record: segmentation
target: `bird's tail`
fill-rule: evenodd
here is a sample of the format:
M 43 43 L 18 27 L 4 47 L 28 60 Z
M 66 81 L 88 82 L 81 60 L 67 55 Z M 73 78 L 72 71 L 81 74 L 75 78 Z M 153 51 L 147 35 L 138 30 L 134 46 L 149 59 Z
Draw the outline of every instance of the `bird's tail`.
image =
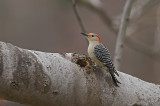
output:
M 115 86 L 119 87 L 118 83 L 121 84 L 117 79 L 115 75 L 112 71 L 109 71 L 113 81 L 115 85 Z

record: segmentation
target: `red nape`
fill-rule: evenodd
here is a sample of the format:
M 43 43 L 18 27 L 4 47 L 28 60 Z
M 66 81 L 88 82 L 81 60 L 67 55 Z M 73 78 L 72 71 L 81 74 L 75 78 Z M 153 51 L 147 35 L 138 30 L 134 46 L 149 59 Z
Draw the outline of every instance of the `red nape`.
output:
M 102 42 L 99 36 L 97 34 L 97 36 L 99 40 L 100 45 Z

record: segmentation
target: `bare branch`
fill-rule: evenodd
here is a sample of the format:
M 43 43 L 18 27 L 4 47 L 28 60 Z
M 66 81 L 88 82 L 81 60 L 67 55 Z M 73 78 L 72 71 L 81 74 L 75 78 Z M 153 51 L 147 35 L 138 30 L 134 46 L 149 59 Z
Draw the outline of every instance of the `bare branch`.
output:
M 150 46 L 145 44 L 142 42 L 138 42 L 132 39 L 130 36 L 131 35 L 137 31 L 137 26 L 135 25 L 137 21 L 137 18 L 139 21 L 139 17 L 140 18 L 148 12 L 146 11 L 148 11 L 159 4 L 160 2 L 160 0 L 147 0 L 149 1 L 142 2 L 140 7 L 139 5 L 138 5 L 140 1 L 137 1 L 135 2 L 131 12 L 131 17 L 130 17 L 132 25 L 128 26 L 126 34 L 127 34 L 126 40 L 125 45 L 126 43 L 126 46 L 130 47 L 135 50 L 139 52 L 144 54 L 145 55 L 150 57 L 157 56 L 153 50 Z M 78 0 L 79 3 L 84 6 L 97 13 L 101 18 L 109 29 L 115 33 L 116 33 L 115 35 L 117 35 L 117 30 L 117 28 L 119 27 L 119 23 L 118 25 L 120 19 L 119 18 L 120 15 L 116 16 L 118 17 L 112 20 L 103 9 L 101 4 L 100 4 L 96 6 L 89 2 L 86 2 L 89 0 Z M 160 60 L 160 58 L 155 58 L 158 60 Z M 159 54 L 158 57 L 160 57 Z M 146 52 L 147 51 L 149 52 Z
M 103 7 L 101 4 L 95 5 L 94 4 L 89 2 L 86 0 L 77 0 L 80 4 L 86 7 L 92 11 L 97 13 L 103 21 L 108 28 L 112 31 L 116 33 L 117 33 L 117 30 L 114 29 L 112 25 L 112 20 L 108 15 L 106 12 L 107 11 L 104 11 L 102 7 Z
M 76 3 L 76 0 L 72 0 L 73 9 L 76 17 L 78 21 L 81 28 L 82 32 L 86 32 L 86 29 L 83 23 L 79 13 L 78 10 Z
M 125 37 L 126 35 L 126 31 L 129 20 L 129 17 L 130 13 L 133 0 L 127 0 L 123 10 L 123 12 L 121 20 L 120 28 L 118 34 L 116 46 L 115 53 L 114 62 L 115 66 L 117 69 L 118 71 L 120 68 L 120 62 L 122 55 L 123 48 L 124 44 Z
M 84 68 L 87 65 L 93 64 L 92 63 L 89 58 L 84 55 L 81 55 L 73 53 L 48 53 L 37 51 L 23 49 L 19 48 L 7 43 L 0 42 L 0 97 L 8 100 L 17 102 L 25 104 L 40 106 L 98 106 L 119 106 L 120 103 L 123 106 L 127 105 L 138 106 L 136 105 L 149 106 L 147 105 L 156 106 L 160 106 L 160 85 L 157 85 L 146 82 L 121 72 L 119 72 L 120 77 L 117 78 L 122 84 L 118 85 L 121 87 L 115 87 L 108 72 L 104 70 L 99 69 L 92 71 L 91 69 L 89 75 Z

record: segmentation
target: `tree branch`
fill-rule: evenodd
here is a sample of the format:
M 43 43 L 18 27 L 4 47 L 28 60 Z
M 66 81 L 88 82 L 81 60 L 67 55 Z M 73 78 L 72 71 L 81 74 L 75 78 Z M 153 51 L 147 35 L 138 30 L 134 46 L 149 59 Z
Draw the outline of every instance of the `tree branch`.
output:
M 105 11 L 104 11 L 100 2 L 98 4 L 90 3 L 93 1 L 85 0 L 77 0 L 77 2 L 80 2 L 78 3 L 86 7 L 92 11 L 97 13 L 103 21 L 108 28 L 113 32 L 117 33 L 117 30 L 114 29 L 112 25 L 112 20 Z
M 121 20 L 120 28 L 118 34 L 116 46 L 115 51 L 114 63 L 117 70 L 121 69 L 120 68 L 120 63 L 122 55 L 123 48 L 124 44 L 124 41 L 125 39 L 127 26 L 129 21 L 129 17 L 130 13 L 133 0 L 127 0 L 125 5 L 124 8 Z
M 76 5 L 76 0 L 72 0 L 73 9 L 76 17 L 78 21 L 81 28 L 82 32 L 86 32 L 86 29 L 82 21 L 79 13 Z
M 119 104 L 123 105 L 160 105 L 160 85 L 157 85 L 146 82 L 121 72 L 119 72 L 120 76 L 117 80 L 121 81 L 120 87 L 115 87 L 108 72 L 104 70 L 98 69 L 94 71 L 91 70 L 89 75 L 84 68 L 85 66 L 93 64 L 87 56 L 73 53 L 66 53 L 62 54 L 56 53 L 48 53 L 30 50 L 23 49 L 19 48 L 7 43 L 0 42 L 0 97 L 8 100 L 31 105 L 42 106 L 46 105 L 53 106 L 99 106 L 111 106 L 109 105 L 119 106 Z
M 154 48 L 150 46 L 145 44 L 142 42 L 137 42 L 130 37 L 130 35 L 132 35 L 138 30 L 134 28 L 137 28 L 135 24 L 139 18 L 140 18 L 147 13 L 148 13 L 148 11 L 159 4 L 160 2 L 159 0 L 147 0 L 149 1 L 142 2 L 140 6 L 139 5 L 141 1 L 135 1 L 134 5 L 131 12 L 131 22 L 132 24 L 127 28 L 128 32 L 127 30 L 126 43 L 125 41 L 126 46 L 130 47 L 135 50 L 141 53 L 142 53 L 147 56 L 152 57 L 156 56 L 157 57 L 158 55 L 158 58 L 155 58 L 159 61 L 160 59 L 158 54 L 153 51 L 154 50 L 149 48 Z M 96 5 L 95 5 L 89 1 L 87 0 L 78 0 L 79 3 L 86 7 L 95 12 L 99 15 L 106 25 L 110 30 L 117 34 L 117 28 L 119 28 L 119 22 L 120 18 L 118 17 L 121 15 L 119 15 L 114 19 L 112 20 L 103 9 L 102 7 L 103 7 L 100 3 Z M 149 52 L 146 52 L 147 51 Z

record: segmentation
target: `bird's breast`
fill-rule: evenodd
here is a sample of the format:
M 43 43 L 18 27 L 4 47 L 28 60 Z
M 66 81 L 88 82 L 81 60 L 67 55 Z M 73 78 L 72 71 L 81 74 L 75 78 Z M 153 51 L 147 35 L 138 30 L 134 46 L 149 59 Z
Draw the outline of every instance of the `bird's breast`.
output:
M 101 67 L 105 66 L 103 64 L 103 63 L 98 60 L 94 53 L 94 49 L 95 45 L 89 45 L 88 48 L 88 54 L 89 56 L 92 60 L 94 62 Z

